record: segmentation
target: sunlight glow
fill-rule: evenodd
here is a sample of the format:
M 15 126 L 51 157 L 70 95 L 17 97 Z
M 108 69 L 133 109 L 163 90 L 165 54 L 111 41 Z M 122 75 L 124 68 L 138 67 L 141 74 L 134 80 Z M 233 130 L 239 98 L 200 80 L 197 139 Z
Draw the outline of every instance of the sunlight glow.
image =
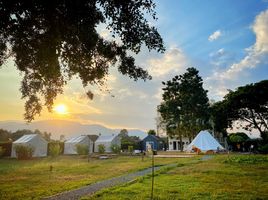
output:
M 59 104 L 55 106 L 53 110 L 53 111 L 57 113 L 57 114 L 64 115 L 68 113 L 67 111 L 67 107 L 63 104 Z

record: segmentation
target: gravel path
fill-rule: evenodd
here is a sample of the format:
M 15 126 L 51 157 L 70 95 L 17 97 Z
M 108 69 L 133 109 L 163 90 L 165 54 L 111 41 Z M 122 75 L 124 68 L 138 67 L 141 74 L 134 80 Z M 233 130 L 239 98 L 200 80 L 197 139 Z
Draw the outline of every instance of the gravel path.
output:
M 152 169 L 148 168 L 143 170 L 129 174 L 118 177 L 113 178 L 111 179 L 105 180 L 92 184 L 88 186 L 85 186 L 81 188 L 69 191 L 64 192 L 53 196 L 42 198 L 44 200 L 76 200 L 82 197 L 83 196 L 92 194 L 102 189 L 118 185 L 132 181 L 139 177 L 146 175 L 151 173 Z M 155 167 L 155 171 L 156 171 L 164 167 L 172 167 L 177 165 L 175 164 L 171 164 L 167 165 L 159 166 Z

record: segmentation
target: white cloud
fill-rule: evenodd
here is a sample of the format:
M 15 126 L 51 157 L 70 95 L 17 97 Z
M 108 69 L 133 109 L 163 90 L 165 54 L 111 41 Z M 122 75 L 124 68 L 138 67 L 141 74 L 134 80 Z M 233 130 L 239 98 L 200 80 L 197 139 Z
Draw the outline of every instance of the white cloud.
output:
M 256 40 L 255 44 L 246 49 L 246 56 L 238 62 L 231 65 L 224 71 L 216 70 L 211 77 L 206 78 L 207 85 L 211 85 L 211 91 L 216 93 L 221 96 L 227 93 L 226 87 L 230 88 L 231 84 L 239 80 L 246 74 L 247 70 L 255 68 L 260 64 L 267 63 L 268 49 L 268 9 L 260 13 L 256 18 L 252 26 L 252 29 L 256 36 Z M 237 87 L 238 85 L 234 86 Z
M 224 48 L 222 48 L 220 49 L 215 52 L 210 53 L 209 56 L 212 57 L 219 57 L 223 56 L 226 52 L 225 52 Z
M 211 34 L 208 39 L 210 42 L 211 42 L 218 39 L 222 34 L 220 30 L 215 31 L 213 34 Z
M 154 77 L 159 77 L 164 76 L 172 72 L 174 72 L 178 73 L 183 72 L 186 68 L 188 64 L 188 61 L 181 49 L 177 48 L 171 48 L 165 53 L 163 57 L 159 58 L 155 58 L 151 59 L 147 62 L 148 67 L 149 66 L 148 70 L 150 74 Z

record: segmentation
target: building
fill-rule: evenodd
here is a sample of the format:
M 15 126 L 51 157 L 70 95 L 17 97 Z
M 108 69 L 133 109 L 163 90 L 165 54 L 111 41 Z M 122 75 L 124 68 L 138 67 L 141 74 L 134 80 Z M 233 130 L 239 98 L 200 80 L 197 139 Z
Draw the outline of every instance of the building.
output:
M 185 149 L 190 142 L 189 143 L 189 138 L 183 137 L 182 140 L 182 145 L 179 138 L 175 137 L 168 137 L 168 150 L 173 151 L 180 151 L 181 149 L 181 145 L 182 147 L 182 149 L 185 150 Z

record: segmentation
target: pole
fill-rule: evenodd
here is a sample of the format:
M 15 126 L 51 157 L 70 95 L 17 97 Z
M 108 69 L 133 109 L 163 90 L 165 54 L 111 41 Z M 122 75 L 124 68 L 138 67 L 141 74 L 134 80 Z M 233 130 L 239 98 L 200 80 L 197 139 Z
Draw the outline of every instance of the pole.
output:
M 153 200 L 153 196 L 154 184 L 154 153 L 152 150 L 152 182 L 151 195 L 151 200 Z

